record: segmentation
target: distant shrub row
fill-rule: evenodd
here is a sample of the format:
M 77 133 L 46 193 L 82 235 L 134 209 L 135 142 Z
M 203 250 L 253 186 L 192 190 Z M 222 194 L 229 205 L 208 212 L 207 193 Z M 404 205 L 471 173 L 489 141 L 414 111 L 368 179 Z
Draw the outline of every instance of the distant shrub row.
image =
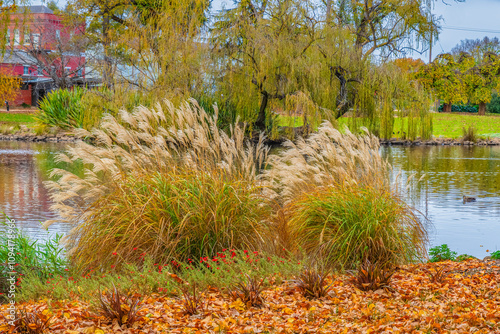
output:
M 472 113 L 477 113 L 478 111 L 478 105 L 468 105 L 458 104 L 454 104 L 453 103 L 451 112 Z M 487 112 L 490 113 L 500 113 L 500 97 L 498 93 L 494 93 L 490 102 L 486 106 Z M 443 112 L 443 105 L 440 105 L 438 109 L 439 112 Z
M 459 105 L 453 104 L 452 107 L 452 112 L 472 113 L 477 113 L 478 111 L 478 106 L 476 105 Z M 443 112 L 443 105 L 440 105 L 438 109 L 439 112 Z

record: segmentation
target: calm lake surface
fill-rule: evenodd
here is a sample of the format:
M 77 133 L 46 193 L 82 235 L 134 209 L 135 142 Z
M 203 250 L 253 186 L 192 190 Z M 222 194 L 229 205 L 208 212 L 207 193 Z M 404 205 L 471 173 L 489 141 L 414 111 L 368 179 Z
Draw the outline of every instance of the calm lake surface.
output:
M 49 179 L 49 172 L 51 168 L 58 167 L 54 160 L 56 154 L 64 150 L 66 144 L 56 143 L 37 143 L 6 141 L 0 141 L 0 214 L 3 213 L 16 222 L 16 226 L 24 231 L 30 236 L 37 239 L 47 238 L 48 234 L 63 233 L 69 231 L 69 226 L 62 224 L 53 224 L 48 231 L 41 228 L 41 223 L 48 219 L 52 219 L 57 216 L 50 210 L 51 199 L 43 183 Z M 5 221 L 2 214 L 0 221 Z
M 393 177 L 396 181 L 397 172 L 402 173 L 398 179 L 401 184 L 413 173 L 418 178 L 425 173 L 427 178 L 407 190 L 408 200 L 429 218 L 428 228 L 431 246 L 447 243 L 452 250 L 473 255 L 481 258 L 487 255 L 486 250 L 494 251 L 500 249 L 500 147 L 421 146 L 423 147 L 382 147 L 382 153 L 394 167 Z M 54 218 L 55 214 L 50 209 L 50 197 L 42 182 L 48 180 L 49 169 L 59 166 L 54 162 L 55 155 L 64 150 L 66 144 L 46 143 L 33 143 L 0 141 L 0 210 L 16 221 L 17 226 L 34 238 L 41 239 L 46 238 L 48 233 L 66 233 L 70 227 L 63 224 L 53 224 L 47 232 L 40 227 L 40 222 Z M 477 197 L 477 202 L 463 204 L 462 195 Z

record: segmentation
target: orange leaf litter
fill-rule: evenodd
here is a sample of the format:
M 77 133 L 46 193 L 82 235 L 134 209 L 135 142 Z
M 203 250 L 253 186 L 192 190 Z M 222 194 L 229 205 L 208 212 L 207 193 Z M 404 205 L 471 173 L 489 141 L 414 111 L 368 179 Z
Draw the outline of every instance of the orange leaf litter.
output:
M 89 309 L 89 305 L 82 301 L 39 301 L 16 306 L 31 310 L 35 307 L 41 314 L 54 317 L 48 332 L 53 333 L 249 333 L 500 333 L 500 261 L 469 260 L 465 262 L 446 262 L 404 266 L 399 268 L 393 277 L 389 289 L 371 292 L 362 292 L 351 285 L 347 275 L 332 276 L 327 283 L 333 282 L 327 297 L 317 300 L 306 300 L 292 283 L 268 286 L 263 295 L 265 303 L 262 308 L 249 307 L 239 300 L 231 300 L 226 293 L 222 293 L 216 289 L 208 289 L 204 294 L 204 306 L 198 315 L 189 316 L 183 313 L 182 302 L 179 298 L 172 298 L 156 295 L 144 297 L 139 306 L 140 320 L 128 328 L 111 322 Z M 431 283 L 428 272 L 439 266 L 446 266 L 450 274 L 440 283 Z M 4 317 L 8 305 L 0 305 L 0 333 L 9 333 L 10 329 Z

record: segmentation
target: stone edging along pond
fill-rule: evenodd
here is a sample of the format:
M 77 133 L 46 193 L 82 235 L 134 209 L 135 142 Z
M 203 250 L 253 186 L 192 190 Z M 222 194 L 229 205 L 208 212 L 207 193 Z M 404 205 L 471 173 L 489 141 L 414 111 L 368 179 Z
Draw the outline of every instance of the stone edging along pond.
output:
M 500 138 L 495 138 L 487 140 L 478 140 L 475 142 L 469 141 L 465 141 L 461 139 L 450 139 L 438 138 L 430 140 L 405 140 L 393 138 L 393 139 L 386 140 L 380 139 L 380 144 L 388 146 L 394 145 L 413 146 L 435 146 L 439 145 L 456 146 L 493 146 L 500 145 Z
M 4 135 L 0 134 L 0 141 L 13 141 L 36 142 L 75 142 L 81 139 L 71 136 L 63 134 L 50 134 L 46 135 L 26 134 L 10 134 Z

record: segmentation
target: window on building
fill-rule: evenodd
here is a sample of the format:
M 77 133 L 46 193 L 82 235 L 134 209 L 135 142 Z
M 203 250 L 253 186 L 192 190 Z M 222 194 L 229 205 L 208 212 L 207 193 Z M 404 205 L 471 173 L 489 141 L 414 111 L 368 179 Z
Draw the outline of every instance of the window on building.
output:
M 60 30 L 56 30 L 56 39 L 59 40 L 60 40 Z
M 30 45 L 31 41 L 30 35 L 30 31 L 29 28 L 25 28 L 24 33 L 24 45 Z
M 36 48 L 39 47 L 40 39 L 40 34 L 33 34 L 32 37 L 33 46 Z
M 15 29 L 14 32 L 14 43 L 15 45 L 19 45 L 20 38 L 19 29 Z
M 83 68 L 80 68 L 77 73 L 78 76 L 81 77 L 83 76 Z
M 23 75 L 29 75 L 29 66 L 24 66 L 23 69 L 24 69 L 23 71 Z

